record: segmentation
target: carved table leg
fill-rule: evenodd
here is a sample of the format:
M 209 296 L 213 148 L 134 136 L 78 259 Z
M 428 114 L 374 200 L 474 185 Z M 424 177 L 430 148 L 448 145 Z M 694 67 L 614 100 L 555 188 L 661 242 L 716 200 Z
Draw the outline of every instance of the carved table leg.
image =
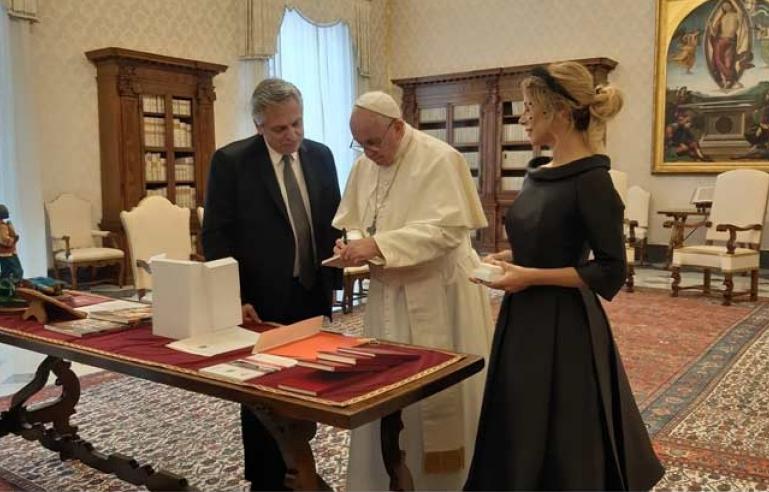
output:
M 317 473 L 314 457 L 309 442 L 315 435 L 317 428 L 317 424 L 310 421 L 294 419 L 277 414 L 266 408 L 255 406 L 249 407 L 270 432 L 277 442 L 286 465 L 286 476 L 284 485 L 293 490 L 333 490 Z
M 414 490 L 414 485 L 412 476 L 405 462 L 405 451 L 400 449 L 399 438 L 400 433 L 404 427 L 401 418 L 401 412 L 399 411 L 382 418 L 380 431 L 381 437 L 381 446 L 382 454 L 386 470 L 390 478 L 390 490 L 398 491 L 409 490 Z
M 40 442 L 47 449 L 58 452 L 61 460 L 76 459 L 93 468 L 106 473 L 111 473 L 124 480 L 137 485 L 144 485 L 150 490 L 193 490 L 184 478 L 162 470 L 157 472 L 149 465 L 140 466 L 133 458 L 119 454 L 106 455 L 95 450 L 92 445 L 78 436 L 76 426 L 71 425 L 69 419 L 75 412 L 75 408 L 80 396 L 80 387 L 78 378 L 70 368 L 70 363 L 56 357 L 48 356 L 39 366 L 32 381 L 12 396 L 9 410 L 0 413 L 0 438 L 11 433 L 18 435 L 27 440 Z M 25 405 L 33 396 L 45 387 L 51 372 L 56 376 L 56 385 L 61 386 L 62 393 L 58 398 L 37 406 L 34 410 L 28 410 Z
M 750 296 L 750 301 L 757 301 L 758 297 L 758 292 L 759 270 L 752 270 L 750 273 L 751 277 Z

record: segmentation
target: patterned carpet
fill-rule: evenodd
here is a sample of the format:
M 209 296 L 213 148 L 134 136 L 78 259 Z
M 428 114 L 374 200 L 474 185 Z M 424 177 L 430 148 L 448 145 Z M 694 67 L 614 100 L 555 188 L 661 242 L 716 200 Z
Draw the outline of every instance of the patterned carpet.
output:
M 769 482 L 769 359 L 769 304 L 740 304 L 727 308 L 710 299 L 692 297 L 672 299 L 664 292 L 643 291 L 632 294 L 621 293 L 612 303 L 605 303 L 636 396 L 658 451 L 669 470 L 657 490 L 766 490 Z M 238 408 L 234 404 L 111 373 L 103 373 L 84 377 L 81 401 L 73 421 L 80 426 L 80 434 L 103 452 L 125 452 L 143 462 L 185 476 L 201 490 L 245 490 L 247 486 L 242 477 Z M 3 437 L 0 453 L 0 490 L 68 490 L 125 491 L 137 488 L 74 462 L 61 463 L 55 454 L 15 436 Z M 348 454 L 348 433 L 321 425 L 313 444 L 320 473 L 336 490 L 343 490 Z M 332 327 L 353 333 L 361 329 L 360 309 L 336 320 Z M 6 408 L 9 400 L 0 398 L 0 409 Z

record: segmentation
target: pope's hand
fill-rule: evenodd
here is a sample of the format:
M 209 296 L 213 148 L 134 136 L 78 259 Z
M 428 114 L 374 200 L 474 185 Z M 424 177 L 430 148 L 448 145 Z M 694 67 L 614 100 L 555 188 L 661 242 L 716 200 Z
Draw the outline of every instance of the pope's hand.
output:
M 339 255 L 346 266 L 361 266 L 366 262 L 376 257 L 381 255 L 375 240 L 371 237 L 349 241 L 346 244 L 338 239 L 334 249 L 334 253 Z

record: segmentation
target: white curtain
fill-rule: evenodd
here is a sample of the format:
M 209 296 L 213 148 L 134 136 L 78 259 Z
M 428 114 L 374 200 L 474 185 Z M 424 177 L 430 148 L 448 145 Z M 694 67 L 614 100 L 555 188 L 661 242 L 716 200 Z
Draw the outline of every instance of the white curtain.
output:
M 26 277 L 45 275 L 47 270 L 46 243 L 40 168 L 35 146 L 42 142 L 35 131 L 34 78 L 32 74 L 33 57 L 31 53 L 31 23 L 25 20 L 10 20 L 5 5 L 0 8 L 0 202 L 9 208 L 11 219 L 21 238 L 18 247 L 18 252 Z
M 27 20 L 9 19 L 7 4 L 0 4 L 0 202 L 9 208 L 11 219 L 21 237 L 18 248 L 18 252 L 26 277 L 46 275 L 47 266 L 44 218 L 41 188 L 41 176 L 34 146 L 41 142 L 33 130 L 35 110 L 32 95 L 30 36 L 31 23 Z M 44 355 L 0 344 L 0 383 L 4 392 L 15 391 L 30 379 Z
M 311 23 L 295 10 L 287 10 L 281 24 L 276 55 L 270 60 L 269 75 L 290 81 L 299 88 L 303 96 L 305 137 L 324 143 L 331 149 L 335 158 L 340 187 L 344 187 L 356 154 L 349 146 L 352 138 L 349 128 L 349 117 L 355 97 L 355 68 L 350 30 L 346 23 L 339 22 L 329 26 Z

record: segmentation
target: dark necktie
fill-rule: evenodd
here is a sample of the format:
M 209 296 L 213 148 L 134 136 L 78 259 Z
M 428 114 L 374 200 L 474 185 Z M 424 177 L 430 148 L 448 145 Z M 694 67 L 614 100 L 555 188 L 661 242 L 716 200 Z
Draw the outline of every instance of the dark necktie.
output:
M 284 184 L 288 203 L 289 212 L 293 221 L 295 236 L 296 234 L 297 249 L 296 253 L 299 259 L 299 281 L 303 287 L 310 290 L 315 282 L 316 273 L 312 241 L 312 234 L 306 210 L 292 165 L 293 158 L 289 155 L 285 155 L 281 158 L 284 164 L 283 173 Z

